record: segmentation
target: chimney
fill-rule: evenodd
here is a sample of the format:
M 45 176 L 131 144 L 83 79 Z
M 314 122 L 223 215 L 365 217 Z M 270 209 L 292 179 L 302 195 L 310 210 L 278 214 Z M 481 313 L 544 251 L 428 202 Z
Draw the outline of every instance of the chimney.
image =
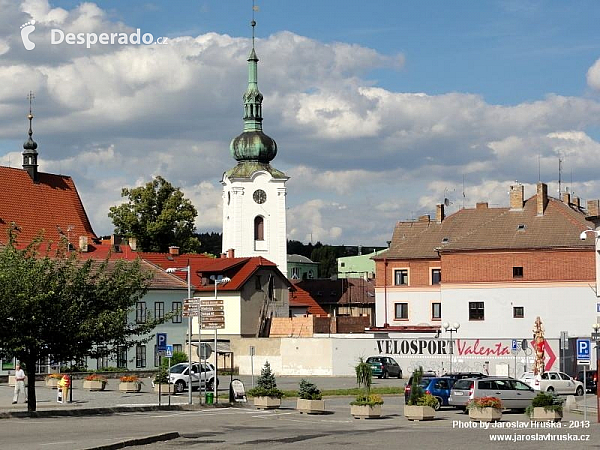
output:
M 80 252 L 88 252 L 88 237 L 86 236 L 79 236 L 79 248 Z
M 129 245 L 132 251 L 136 251 L 137 249 L 137 239 L 134 237 L 132 237 L 128 239 L 128 241 Z
M 227 257 L 227 253 L 224 253 L 224 252 L 220 254 L 220 258 L 225 258 Z
M 521 184 L 518 184 L 510 186 L 510 210 L 522 210 L 524 205 L 524 186 Z
M 437 205 L 436 206 L 436 222 L 441 224 L 445 217 L 444 204 L 439 204 Z
M 418 221 L 419 222 L 430 222 L 430 217 L 428 214 L 426 215 L 419 216 Z
M 122 238 L 121 236 L 116 234 L 112 234 L 111 237 L 111 246 L 114 252 L 119 253 L 121 252 L 120 246 L 122 242 Z
M 562 199 L 563 203 L 567 204 L 565 205 L 570 205 L 571 203 L 571 194 L 567 192 L 568 193 L 564 193 Z
M 580 198 L 574 196 L 572 200 L 573 205 L 578 209 L 580 208 Z
M 537 193 L 536 197 L 537 209 L 537 216 L 543 216 L 548 203 L 547 186 L 545 183 L 539 182 L 537 184 Z
M 486 202 L 480 202 L 476 203 L 476 208 L 477 210 L 482 209 L 488 209 L 488 203 Z
M 235 252 L 236 251 L 232 248 L 227 250 L 227 258 L 234 258 Z
M 600 200 L 596 199 L 597 200 L 588 200 L 587 203 L 587 211 L 589 216 L 600 216 Z
M 180 255 L 179 254 L 179 247 L 177 246 L 169 246 L 169 255 L 174 256 Z

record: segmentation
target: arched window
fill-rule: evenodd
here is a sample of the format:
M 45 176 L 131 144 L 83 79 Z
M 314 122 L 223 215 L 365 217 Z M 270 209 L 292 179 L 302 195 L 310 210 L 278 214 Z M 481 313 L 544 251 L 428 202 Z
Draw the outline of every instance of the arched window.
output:
M 264 240 L 264 221 L 263 217 L 259 216 L 256 216 L 254 220 L 254 239 L 256 240 L 260 240 L 260 241 Z

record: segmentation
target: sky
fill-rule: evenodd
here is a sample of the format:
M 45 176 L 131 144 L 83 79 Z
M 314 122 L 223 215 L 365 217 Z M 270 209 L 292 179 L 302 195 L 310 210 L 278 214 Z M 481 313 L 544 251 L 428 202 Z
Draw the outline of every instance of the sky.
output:
M 435 206 L 448 198 L 447 214 L 483 201 L 492 206 L 508 206 L 510 184 L 523 183 L 526 197 L 534 195 L 537 181 L 548 183 L 550 196 L 559 197 L 559 158 L 562 162 L 561 187 L 584 201 L 600 198 L 600 19 L 598 1 L 449 1 L 256 0 L 256 51 L 259 58 L 258 83 L 263 96 L 263 130 L 278 143 L 278 153 L 271 165 L 287 174 L 288 239 L 343 245 L 386 245 L 397 222 L 435 214 Z M 242 97 L 247 85 L 247 56 L 251 46 L 252 0 L 145 0 L 81 2 L 68 0 L 0 0 L 0 166 L 22 167 L 22 145 L 27 136 L 28 92 L 33 90 L 34 138 L 38 144 L 40 171 L 72 175 L 96 234 L 112 234 L 109 208 L 122 202 L 121 189 L 141 186 L 159 174 L 183 191 L 198 210 L 197 231 L 222 231 L 221 175 L 236 164 L 229 152 L 229 141 L 242 132 Z M 118 36 L 135 34 L 138 29 L 158 43 L 118 43 Z M 85 43 L 86 36 L 117 35 L 112 44 Z M 83 33 L 84 44 L 68 44 L 62 35 Z

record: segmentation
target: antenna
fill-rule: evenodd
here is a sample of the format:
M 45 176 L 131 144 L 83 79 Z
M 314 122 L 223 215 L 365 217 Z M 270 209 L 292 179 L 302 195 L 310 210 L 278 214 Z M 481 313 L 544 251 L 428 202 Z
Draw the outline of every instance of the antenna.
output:
M 465 197 L 466 199 L 465 192 L 465 178 L 463 174 L 462 179 L 462 196 L 463 194 L 462 209 L 466 208 L 465 207 Z
M 562 160 L 559 155 L 559 161 L 558 159 L 559 164 L 558 179 L 558 189 L 559 199 L 561 196 L 562 188 L 561 183 L 562 185 L 562 164 L 563 160 Z
M 538 153 L 538 182 L 542 181 L 541 180 L 541 154 Z

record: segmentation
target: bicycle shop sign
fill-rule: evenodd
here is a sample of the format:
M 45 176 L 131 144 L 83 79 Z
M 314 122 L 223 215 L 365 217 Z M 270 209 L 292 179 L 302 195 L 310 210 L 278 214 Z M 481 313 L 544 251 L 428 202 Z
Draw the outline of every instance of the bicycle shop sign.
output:
M 380 354 L 413 355 L 443 355 L 450 354 L 450 344 L 447 340 L 441 339 L 390 339 L 386 340 L 377 340 L 377 348 Z M 473 355 L 476 356 L 503 356 L 510 355 L 510 345 L 500 341 L 483 342 L 479 339 L 473 340 L 466 340 L 456 339 L 454 346 L 454 354 L 461 356 Z

